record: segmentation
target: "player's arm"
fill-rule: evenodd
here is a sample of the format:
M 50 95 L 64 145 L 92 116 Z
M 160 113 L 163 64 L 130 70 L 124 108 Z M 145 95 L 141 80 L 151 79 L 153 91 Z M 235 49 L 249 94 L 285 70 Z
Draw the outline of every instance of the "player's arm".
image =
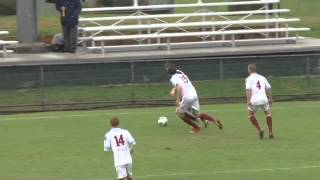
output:
M 132 155 L 134 151 L 134 145 L 129 145 L 130 151 L 131 156 Z
M 179 104 L 182 98 L 182 86 L 179 84 L 181 83 L 179 78 L 173 77 L 170 81 L 173 87 L 170 93 L 171 96 L 175 97 L 176 101 L 176 106 L 179 106 Z
M 127 137 L 130 150 L 130 153 L 133 154 L 134 147 L 136 144 L 136 142 L 133 137 L 130 133 L 131 132 L 127 131 Z
M 175 88 L 175 94 L 176 102 L 176 106 L 180 106 L 179 105 L 182 99 L 183 94 L 181 93 L 183 93 L 182 88 L 182 86 L 178 84 Z
M 252 94 L 250 89 L 246 89 L 246 93 L 247 103 L 250 108 L 252 105 L 250 99 L 251 101 L 251 98 Z
M 271 107 L 273 100 L 272 96 L 272 92 L 271 87 L 270 89 L 266 89 L 267 97 L 268 97 L 268 101 Z
M 170 95 L 174 97 L 175 97 L 176 93 L 176 88 L 175 87 L 171 89 L 173 90 L 170 91 Z
M 247 79 L 246 81 L 246 85 L 245 83 L 246 91 L 246 93 L 247 103 L 250 108 L 252 105 L 250 100 L 251 100 L 252 95 L 250 83 Z
M 271 86 L 267 80 L 266 81 L 266 94 L 268 98 L 268 101 L 271 107 L 273 101 L 272 92 Z
M 105 135 L 104 146 L 104 151 L 107 151 L 105 152 L 110 151 L 111 147 L 111 140 L 106 136 Z

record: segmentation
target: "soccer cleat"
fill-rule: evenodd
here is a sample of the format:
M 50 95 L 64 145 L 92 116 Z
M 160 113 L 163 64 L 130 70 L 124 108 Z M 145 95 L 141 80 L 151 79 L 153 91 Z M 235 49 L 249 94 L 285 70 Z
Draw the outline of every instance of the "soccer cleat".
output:
M 259 137 L 262 141 L 264 138 L 264 132 L 265 131 L 261 130 L 257 133 L 259 134 Z
M 269 135 L 269 139 L 274 139 L 274 134 L 272 133 L 270 134 Z
M 204 127 L 205 128 L 207 128 L 209 124 L 209 122 L 210 121 L 207 120 L 203 121 Z
M 217 127 L 221 130 L 223 130 L 223 125 L 221 121 L 217 119 L 216 122 Z

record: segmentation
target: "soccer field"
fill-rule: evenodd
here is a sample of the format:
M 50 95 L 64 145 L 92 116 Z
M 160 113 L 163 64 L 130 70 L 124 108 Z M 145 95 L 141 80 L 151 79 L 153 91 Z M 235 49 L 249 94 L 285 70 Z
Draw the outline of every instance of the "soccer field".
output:
M 103 140 L 105 132 L 109 129 L 109 118 L 115 115 L 121 119 L 122 127 L 129 129 L 137 141 L 137 145 L 134 155 L 134 176 L 139 180 L 259 180 L 318 180 L 320 176 L 320 129 L 319 112 L 320 102 L 287 102 L 285 103 L 275 103 L 273 108 L 275 140 L 259 140 L 255 131 L 247 119 L 246 108 L 245 104 L 231 104 L 202 106 L 202 110 L 215 115 L 223 121 L 225 128 L 222 132 L 215 127 L 211 126 L 198 135 L 189 134 L 189 127 L 176 117 L 174 113 L 174 107 L 87 111 L 35 113 L 31 114 L 7 115 L 0 116 L 0 180 L 107 180 L 116 179 L 112 154 L 103 152 Z M 169 127 L 159 127 L 156 122 L 159 116 L 167 116 L 169 120 Z M 266 124 L 261 112 L 258 117 L 266 131 Z

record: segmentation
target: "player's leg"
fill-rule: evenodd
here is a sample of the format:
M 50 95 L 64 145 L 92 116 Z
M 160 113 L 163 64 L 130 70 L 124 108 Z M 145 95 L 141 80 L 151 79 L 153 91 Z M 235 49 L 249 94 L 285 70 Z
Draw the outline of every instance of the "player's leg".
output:
M 117 168 L 116 166 L 117 178 L 119 180 L 125 180 L 126 179 L 128 175 L 127 176 L 127 171 L 125 166 L 118 166 Z
M 218 128 L 222 130 L 223 129 L 223 125 L 220 120 L 214 117 L 209 115 L 209 114 L 204 113 L 200 113 L 199 116 L 200 120 L 204 122 L 207 122 L 215 124 Z
M 273 126 L 272 128 L 273 124 L 272 115 L 269 104 L 265 104 L 263 107 L 263 110 L 266 116 L 266 121 L 269 131 L 269 138 L 272 139 L 274 138 L 273 130 Z
M 207 114 L 203 113 L 199 114 L 200 108 L 200 106 L 198 98 L 194 98 L 196 99 L 191 100 L 189 106 L 188 104 L 189 109 L 188 109 L 187 113 L 193 120 L 194 121 L 201 121 L 204 125 L 205 128 L 207 128 L 208 124 L 211 123 L 216 124 L 221 130 L 223 126 L 221 122 L 213 117 Z
M 179 112 L 177 113 L 180 118 L 187 124 L 191 126 L 194 133 L 196 133 L 200 132 L 201 129 L 200 128 L 196 123 L 197 122 L 193 120 L 195 119 L 187 113 L 183 113 Z
M 192 114 L 198 119 L 199 119 L 203 122 L 205 127 L 209 126 L 208 125 L 208 123 L 212 123 L 216 125 L 218 128 L 222 130 L 223 129 L 223 125 L 222 125 L 221 121 L 214 117 L 209 115 L 210 114 L 203 113 L 199 113 L 200 109 L 200 104 L 198 98 L 196 98 L 192 103 L 191 110 Z
M 177 113 L 178 115 L 184 122 L 192 127 L 192 131 L 195 133 L 201 132 L 199 131 L 201 130 L 200 128 L 197 124 L 196 121 L 196 117 L 194 117 L 191 113 L 190 115 L 190 111 L 192 108 L 193 100 L 191 99 L 184 99 L 180 104 L 180 105 L 177 109 Z
M 264 137 L 264 132 L 259 123 L 257 119 L 256 118 L 255 113 L 258 108 L 257 106 L 251 106 L 253 107 L 248 107 L 248 117 L 253 126 L 257 129 L 260 139 L 263 139 Z
M 177 108 L 176 112 L 177 114 L 184 122 L 192 127 L 194 133 L 198 133 L 200 131 L 200 127 L 196 124 L 195 117 L 194 117 L 188 113 L 191 108 L 192 104 L 187 100 L 183 100 L 180 104 L 179 108 Z
M 129 180 L 133 180 L 132 174 L 133 176 L 132 169 L 132 164 L 128 164 L 127 166 L 126 164 L 127 175 L 126 179 Z

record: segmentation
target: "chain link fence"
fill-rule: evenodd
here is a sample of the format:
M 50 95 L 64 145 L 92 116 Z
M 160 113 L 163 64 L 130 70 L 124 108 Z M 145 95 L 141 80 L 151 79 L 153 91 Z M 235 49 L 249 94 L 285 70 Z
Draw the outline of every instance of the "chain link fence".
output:
M 172 61 L 176 63 L 179 68 L 186 73 L 193 82 L 198 91 L 200 97 L 203 101 L 207 100 L 211 103 L 227 100 L 232 102 L 237 101 L 242 101 L 244 97 L 244 82 L 247 75 L 247 65 L 250 63 L 256 63 L 259 72 L 267 77 L 271 83 L 273 88 L 273 94 L 277 97 L 284 97 L 288 100 L 294 99 L 317 98 L 320 93 L 320 54 L 305 54 L 301 55 L 292 55 L 233 57 L 228 57 L 220 58 L 216 57 L 179 59 L 165 59 L 157 61 L 124 62 L 114 63 L 95 64 L 28 66 L 0 67 L 0 111 L 25 110 L 50 110 L 81 109 L 105 107 L 140 105 L 158 105 L 171 104 L 172 98 L 168 95 L 170 90 L 169 77 L 162 66 L 168 61 Z

